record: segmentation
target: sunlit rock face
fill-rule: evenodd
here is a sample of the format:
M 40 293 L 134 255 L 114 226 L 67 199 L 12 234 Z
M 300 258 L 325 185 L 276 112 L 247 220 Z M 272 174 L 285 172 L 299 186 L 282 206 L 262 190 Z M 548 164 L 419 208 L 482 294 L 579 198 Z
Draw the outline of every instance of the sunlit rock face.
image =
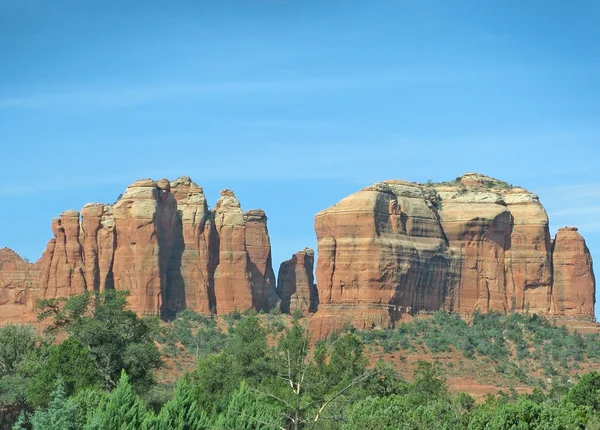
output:
M 111 288 L 130 291 L 129 307 L 137 313 L 173 317 L 180 310 L 189 309 L 202 313 L 227 313 L 252 309 L 269 310 L 279 304 L 271 258 L 271 248 L 265 212 L 257 209 L 243 213 L 239 202 L 231 190 L 223 190 L 214 210 L 210 211 L 202 189 L 187 176 L 172 181 L 144 179 L 132 183 L 113 205 L 97 203 L 86 204 L 80 212 L 68 210 L 52 221 L 53 238 L 49 242 L 42 257 L 35 265 L 25 262 L 9 249 L 0 253 L 0 286 L 2 293 L 0 306 L 19 306 L 22 311 L 32 315 L 34 302 L 40 298 L 60 298 L 87 291 L 101 291 Z M 0 321 L 3 314 L 0 307 Z
M 552 314 L 579 317 L 594 317 L 595 294 L 591 294 L 595 286 L 595 280 L 591 256 L 583 238 L 578 232 L 576 228 L 568 227 L 559 229 L 554 241 L 553 254 L 554 279 L 551 304 L 551 310 Z
M 469 173 L 451 182 L 435 184 L 420 184 L 401 181 L 386 181 L 375 184 L 345 198 L 333 206 L 316 215 L 315 224 L 318 244 L 317 282 L 319 298 L 319 310 L 312 323 L 313 329 L 324 336 L 347 322 L 362 328 L 391 326 L 404 314 L 418 314 L 443 309 L 464 314 L 480 311 L 518 312 L 527 311 L 546 314 L 592 318 L 595 287 L 590 257 L 582 238 L 567 238 L 567 232 L 559 232 L 553 249 L 548 226 L 548 217 L 537 196 L 523 189 L 483 175 Z M 562 297 L 575 297 L 572 301 Z

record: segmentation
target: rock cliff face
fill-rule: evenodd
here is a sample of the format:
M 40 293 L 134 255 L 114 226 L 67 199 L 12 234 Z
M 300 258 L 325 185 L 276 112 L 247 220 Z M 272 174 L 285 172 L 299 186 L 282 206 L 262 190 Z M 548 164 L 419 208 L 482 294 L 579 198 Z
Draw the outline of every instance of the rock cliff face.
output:
M 114 205 L 94 203 L 85 205 L 80 213 L 72 210 L 64 212 L 52 222 L 53 235 L 40 261 L 34 265 L 25 262 L 15 253 L 7 249 L 0 251 L 0 321 L 7 313 L 7 305 L 19 306 L 22 312 L 30 312 L 36 299 L 65 297 L 85 291 L 101 291 L 112 288 L 130 291 L 129 304 L 131 309 L 139 313 L 172 317 L 177 311 L 188 308 L 203 313 L 229 313 L 235 310 L 268 309 L 278 305 L 265 212 L 254 209 L 243 214 L 239 202 L 231 191 L 224 189 L 214 209 L 209 211 L 203 190 L 188 177 L 181 177 L 174 181 L 143 179 L 132 184 Z
M 310 248 L 306 248 L 294 254 L 292 258 L 281 263 L 278 274 L 277 293 L 281 299 L 281 311 L 292 314 L 297 310 L 301 312 L 305 315 L 316 312 L 318 305 L 318 292 L 314 280 L 313 269 L 314 271 L 314 251 Z
M 591 287 L 595 285 L 595 279 L 592 266 L 591 256 L 583 238 L 576 228 L 560 228 L 554 241 L 552 255 L 554 271 L 554 279 L 552 295 L 551 312 L 556 315 L 575 316 L 594 316 L 595 295 L 590 295 Z
M 225 189 L 211 211 L 202 189 L 187 176 L 172 181 L 144 179 L 134 182 L 114 205 L 89 203 L 80 212 L 68 210 L 52 221 L 53 236 L 37 264 L 26 262 L 10 249 L 0 249 L 0 322 L 31 320 L 36 299 L 64 297 L 85 291 L 130 290 L 129 306 L 137 312 L 170 318 L 182 309 L 224 314 L 237 310 L 281 308 L 283 312 L 311 314 L 312 334 L 321 338 L 347 322 L 362 328 L 393 326 L 402 316 L 427 313 L 442 309 L 463 314 L 479 311 L 519 312 L 528 311 L 552 316 L 594 319 L 595 281 L 590 253 L 576 228 L 561 228 L 553 241 L 550 236 L 547 214 L 535 194 L 492 178 L 470 173 L 447 183 L 423 184 L 389 180 L 369 186 L 316 215 L 315 226 L 318 241 L 317 286 L 313 279 L 314 251 L 306 247 L 281 264 L 276 287 L 266 213 L 258 209 L 244 212 L 233 192 Z
M 38 284 L 40 276 L 40 269 L 39 264 L 32 264 L 23 260 L 18 254 L 8 248 L 0 249 L 0 321 L 29 321 L 34 319 L 34 314 L 30 312 L 24 311 L 33 307 L 35 299 L 38 293 Z
M 452 182 L 437 184 L 419 184 L 400 181 L 385 181 L 363 189 L 318 214 L 315 219 L 318 247 L 317 282 L 320 300 L 318 313 L 312 324 L 314 330 L 323 335 L 347 322 L 363 328 L 390 326 L 405 313 L 416 314 L 443 309 L 464 314 L 480 311 L 519 312 L 527 310 L 538 313 L 594 319 L 595 286 L 590 255 L 581 236 L 572 229 L 560 230 L 552 248 L 546 212 L 535 195 L 525 190 L 479 174 L 467 174 Z

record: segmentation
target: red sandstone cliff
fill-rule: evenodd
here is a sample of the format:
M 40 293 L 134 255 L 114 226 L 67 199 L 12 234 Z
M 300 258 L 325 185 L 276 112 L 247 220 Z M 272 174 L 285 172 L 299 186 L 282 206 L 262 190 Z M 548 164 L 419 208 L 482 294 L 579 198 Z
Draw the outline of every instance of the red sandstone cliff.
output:
M 280 305 L 284 312 L 314 313 L 311 324 L 316 336 L 322 336 L 347 322 L 363 328 L 392 326 L 403 314 L 425 313 L 441 309 L 466 314 L 474 311 L 531 312 L 573 318 L 594 319 L 595 285 L 591 256 L 576 228 L 560 229 L 553 242 L 550 237 L 547 214 L 535 194 L 483 175 L 467 174 L 451 183 L 421 184 L 388 180 L 369 186 L 316 215 L 315 226 L 318 242 L 317 287 L 313 278 L 314 251 L 305 248 L 281 264 L 276 289 L 266 215 L 261 209 L 242 212 L 240 203 L 231 190 L 223 190 L 214 208 L 210 211 L 202 189 L 189 178 L 135 181 L 114 205 L 87 203 L 80 212 L 65 211 L 51 223 L 53 236 L 37 264 L 27 263 L 9 249 L 0 250 L 0 321 L 26 320 L 33 316 L 31 309 L 38 298 L 63 297 L 81 292 L 114 288 L 130 291 L 130 307 L 138 312 L 168 317 L 185 308 L 204 313 L 228 313 L 235 310 L 268 309 Z
M 528 191 L 482 175 L 467 174 L 457 180 L 441 184 L 419 184 L 400 181 L 385 181 L 359 191 L 318 214 L 315 219 L 318 247 L 317 282 L 320 300 L 318 313 L 312 323 L 313 329 L 322 335 L 347 322 L 360 327 L 387 327 L 400 318 L 403 313 L 415 314 L 440 309 L 467 314 L 475 310 L 508 312 L 529 310 L 537 313 L 594 319 L 595 286 L 590 255 L 582 238 L 571 229 L 559 232 L 552 250 L 547 215 L 536 196 Z
M 318 292 L 314 280 L 313 270 L 314 266 L 314 251 L 308 247 L 294 254 L 291 259 L 282 262 L 279 269 L 277 287 L 277 293 L 281 299 L 281 312 L 292 313 L 297 310 L 305 314 L 317 312 L 318 302 Z
M 252 210 L 243 215 L 240 204 L 231 191 L 225 189 L 214 210 L 210 212 L 202 189 L 186 176 L 173 181 L 144 179 L 131 184 L 114 205 L 92 203 L 84 206 L 80 213 L 72 210 L 64 212 L 52 222 L 53 235 L 42 257 L 35 265 L 24 262 L 17 254 L 8 249 L 0 251 L 0 320 L 18 320 L 21 312 L 30 312 L 36 299 L 64 297 L 86 291 L 101 291 L 108 288 L 130 291 L 129 306 L 136 312 L 170 317 L 180 310 L 188 308 L 201 313 L 243 311 L 253 308 L 267 310 L 278 305 L 271 259 L 271 249 L 264 211 Z

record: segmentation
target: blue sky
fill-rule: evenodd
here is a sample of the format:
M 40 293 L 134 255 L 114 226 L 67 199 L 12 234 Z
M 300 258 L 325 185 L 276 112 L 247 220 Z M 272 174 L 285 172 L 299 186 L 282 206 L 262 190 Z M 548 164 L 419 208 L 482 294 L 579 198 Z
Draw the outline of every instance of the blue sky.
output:
M 213 205 L 221 188 L 233 188 L 244 209 L 260 207 L 268 213 L 275 267 L 304 246 L 315 247 L 313 215 L 350 193 L 379 180 L 396 178 L 417 181 L 452 179 L 468 171 L 481 172 L 537 192 L 550 215 L 552 231 L 563 225 L 579 225 L 596 261 L 600 262 L 600 54 L 600 3 L 596 1 L 420 1 L 264 0 L 165 2 L 143 1 L 0 1 L 0 140 L 2 147 L 0 178 L 0 243 L 35 261 L 51 236 L 50 221 L 62 211 L 91 201 L 112 202 L 134 179 L 189 176 L 202 186 Z

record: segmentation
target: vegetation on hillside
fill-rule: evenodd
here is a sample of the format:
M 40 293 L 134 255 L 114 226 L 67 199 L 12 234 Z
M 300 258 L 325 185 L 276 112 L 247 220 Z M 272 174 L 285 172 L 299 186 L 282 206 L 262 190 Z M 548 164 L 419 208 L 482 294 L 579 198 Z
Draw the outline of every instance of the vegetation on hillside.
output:
M 520 315 L 475 314 L 469 324 L 456 316 L 439 312 L 429 319 L 416 319 L 393 330 L 360 332 L 349 328 L 311 346 L 305 327 L 307 321 L 298 314 L 292 318 L 275 311 L 268 314 L 238 313 L 216 319 L 185 310 L 172 323 L 160 325 L 155 318 L 141 318 L 126 309 L 126 294 L 112 291 L 101 294 L 74 296 L 67 300 L 42 301 L 39 316 L 49 322 L 48 330 L 42 335 L 29 326 L 8 325 L 0 329 L 0 400 L 2 428 L 43 430 L 50 429 L 135 429 L 156 430 L 179 429 L 463 429 L 467 430 L 524 429 L 600 429 L 600 373 L 583 369 L 600 358 L 600 340 L 597 334 L 584 337 L 536 316 Z M 524 381 L 535 389 L 528 394 L 500 393 L 478 402 L 466 393 L 449 391 L 448 379 L 455 369 L 440 359 L 445 354 L 455 362 L 486 363 L 495 375 L 508 375 L 509 381 Z M 167 367 L 181 375 L 170 384 L 161 374 Z M 418 360 L 409 365 L 407 359 L 411 354 L 430 357 L 430 361 Z M 406 378 L 401 375 L 410 367 L 411 374 Z

